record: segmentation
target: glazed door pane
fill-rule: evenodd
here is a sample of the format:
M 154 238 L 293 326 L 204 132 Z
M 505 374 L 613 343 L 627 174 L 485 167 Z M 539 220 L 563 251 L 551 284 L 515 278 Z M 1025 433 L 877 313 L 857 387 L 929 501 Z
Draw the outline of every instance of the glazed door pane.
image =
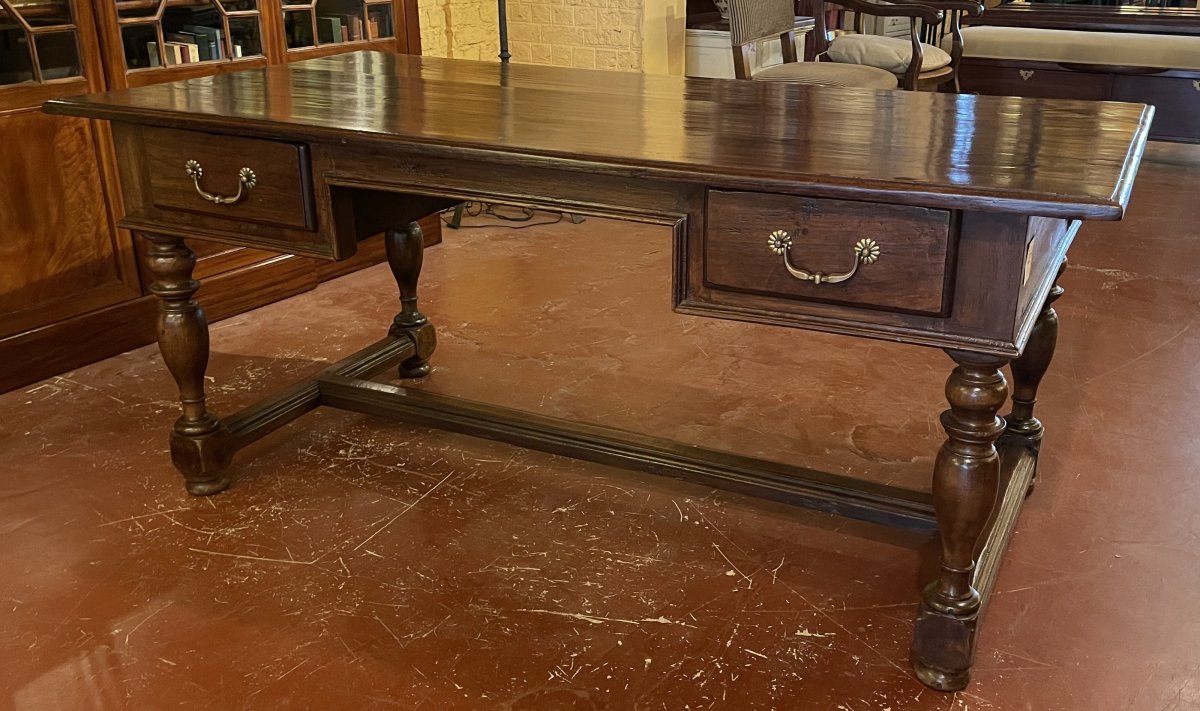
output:
M 263 51 L 259 8 L 257 0 L 115 0 L 127 70 L 134 70 L 226 61 L 260 55 Z
M 0 0 L 0 85 L 11 85 L 28 83 L 45 83 L 82 76 L 82 69 L 78 44 L 78 35 L 69 0 Z
M 391 0 L 284 0 L 283 14 L 286 41 L 289 49 L 332 45 L 395 37 Z

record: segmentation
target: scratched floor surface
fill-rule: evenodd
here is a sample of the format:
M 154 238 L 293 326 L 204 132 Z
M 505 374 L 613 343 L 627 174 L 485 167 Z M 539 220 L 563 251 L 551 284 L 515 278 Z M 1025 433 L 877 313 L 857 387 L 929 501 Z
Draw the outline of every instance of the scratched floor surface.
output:
M 0 709 L 834 709 L 846 711 L 921 709 L 1200 709 L 1200 614 L 1193 603 L 1200 583 L 1199 447 L 1188 426 L 1197 398 L 1199 246 L 1194 238 L 1200 149 L 1154 146 L 1124 223 L 1085 226 L 1065 280 L 1060 347 L 1039 407 L 1048 427 L 1040 486 L 1025 508 L 987 618 L 973 686 L 956 696 L 929 692 L 909 677 L 906 652 L 920 581 L 932 562 L 930 540 L 697 486 L 327 409 L 307 416 L 239 455 L 232 490 L 207 500 L 186 497 L 166 458 L 164 433 L 175 415 L 173 386 L 153 347 L 132 352 L 0 397 Z M 918 488 L 927 486 L 948 359 L 936 351 L 678 316 L 669 311 L 669 237 L 662 229 L 593 220 L 526 230 L 474 230 L 452 233 L 426 257 L 426 309 L 441 329 L 435 372 L 421 387 Z M 210 392 L 217 412 L 229 412 L 378 338 L 397 304 L 388 271 L 378 267 L 214 326 Z

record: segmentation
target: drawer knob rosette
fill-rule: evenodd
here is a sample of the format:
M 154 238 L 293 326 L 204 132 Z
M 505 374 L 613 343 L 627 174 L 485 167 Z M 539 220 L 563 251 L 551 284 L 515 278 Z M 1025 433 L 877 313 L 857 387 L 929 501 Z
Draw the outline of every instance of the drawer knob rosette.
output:
M 188 160 L 185 164 L 185 173 L 193 179 L 196 191 L 204 200 L 217 204 L 226 204 L 231 205 L 236 204 L 249 195 L 250 191 L 257 185 L 257 179 L 253 170 L 247 167 L 241 168 L 238 174 L 238 192 L 232 196 L 224 196 L 207 192 L 201 186 L 200 182 L 203 175 L 203 169 L 197 160 Z
M 874 263 L 879 259 L 881 252 L 880 245 L 872 238 L 861 238 L 853 247 L 854 261 L 852 267 L 846 272 L 838 274 L 827 274 L 820 272 L 812 272 L 794 265 L 790 257 L 792 242 L 789 233 L 783 230 L 775 230 L 768 237 L 768 247 L 774 253 L 782 256 L 784 265 L 792 276 L 803 281 L 810 281 L 817 285 L 824 284 L 834 284 L 847 281 L 855 275 L 861 265 Z

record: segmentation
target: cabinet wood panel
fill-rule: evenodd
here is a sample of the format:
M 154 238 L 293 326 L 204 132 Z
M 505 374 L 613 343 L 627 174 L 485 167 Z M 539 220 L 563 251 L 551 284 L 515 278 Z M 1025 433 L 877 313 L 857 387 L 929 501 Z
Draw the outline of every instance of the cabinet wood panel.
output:
M 35 109 L 0 117 L 0 145 L 7 147 L 0 155 L 0 233 L 7 237 L 0 241 L 0 337 L 56 320 L 99 309 L 140 295 L 140 285 L 131 247 L 113 226 L 102 179 L 95 126 L 88 120 L 43 114 Z
M 704 265 L 704 282 L 714 288 L 777 297 L 782 311 L 797 301 L 855 304 L 881 309 L 938 315 L 946 311 L 948 260 L 951 241 L 951 224 L 949 211 L 895 205 L 759 193 L 710 190 L 708 196 Z M 792 268 L 821 275 L 806 281 L 788 272 Z M 825 280 L 838 271 L 853 275 L 838 283 Z M 860 248 L 872 253 L 859 260 Z
M 40 104 L 54 98 L 201 77 L 361 49 L 419 53 L 416 0 L 396 0 L 390 4 L 396 37 L 290 50 L 285 43 L 283 5 L 275 0 L 217 5 L 211 0 L 111 0 L 8 0 L 0 10 L 0 20 L 12 41 L 0 50 L 0 258 L 0 393 L 153 341 L 154 300 L 143 287 L 150 282 L 140 265 L 140 239 L 114 225 L 126 212 L 119 195 L 111 132 L 105 123 L 42 114 Z M 378 250 L 368 250 L 345 263 L 333 263 L 193 240 L 198 259 L 195 275 L 204 282 L 200 299 L 213 320 L 308 290 L 322 280 L 380 261 Z M 177 65 L 167 60 L 161 40 L 179 40 L 166 35 L 188 30 L 185 24 L 204 25 L 219 31 L 219 58 Z M 21 19 L 54 22 L 54 35 L 45 39 L 36 55 Z M 205 163 L 205 179 L 232 179 Z M 439 230 L 436 220 L 427 226 L 427 234 Z
M 287 143 L 162 128 L 147 128 L 143 132 L 152 202 L 157 207 L 188 211 L 234 220 L 259 222 L 311 229 L 315 226 L 314 210 L 308 197 L 310 190 L 309 162 L 306 147 Z M 216 203 L 201 196 L 200 189 L 217 193 L 234 202 Z M 242 178 L 243 172 L 252 177 Z

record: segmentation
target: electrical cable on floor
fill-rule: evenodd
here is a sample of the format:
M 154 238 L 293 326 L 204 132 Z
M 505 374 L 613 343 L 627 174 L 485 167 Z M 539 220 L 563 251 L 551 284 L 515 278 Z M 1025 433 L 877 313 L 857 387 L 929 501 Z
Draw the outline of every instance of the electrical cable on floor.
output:
M 471 217 L 488 216 L 500 221 L 471 225 L 459 224 L 455 226 L 452 219 L 447 219 L 445 215 L 456 212 L 457 206 L 442 211 L 442 219 L 445 224 L 455 229 L 501 228 L 510 229 L 522 229 L 557 224 L 563 221 L 564 213 L 559 211 L 535 210 L 531 208 L 499 205 L 488 203 L 465 202 L 463 206 L 462 214 Z M 536 222 L 532 222 L 537 212 L 542 212 L 555 215 L 555 219 Z M 517 215 L 504 214 L 496 209 L 507 207 L 519 211 Z M 504 222 L 523 223 L 515 225 L 504 224 Z

